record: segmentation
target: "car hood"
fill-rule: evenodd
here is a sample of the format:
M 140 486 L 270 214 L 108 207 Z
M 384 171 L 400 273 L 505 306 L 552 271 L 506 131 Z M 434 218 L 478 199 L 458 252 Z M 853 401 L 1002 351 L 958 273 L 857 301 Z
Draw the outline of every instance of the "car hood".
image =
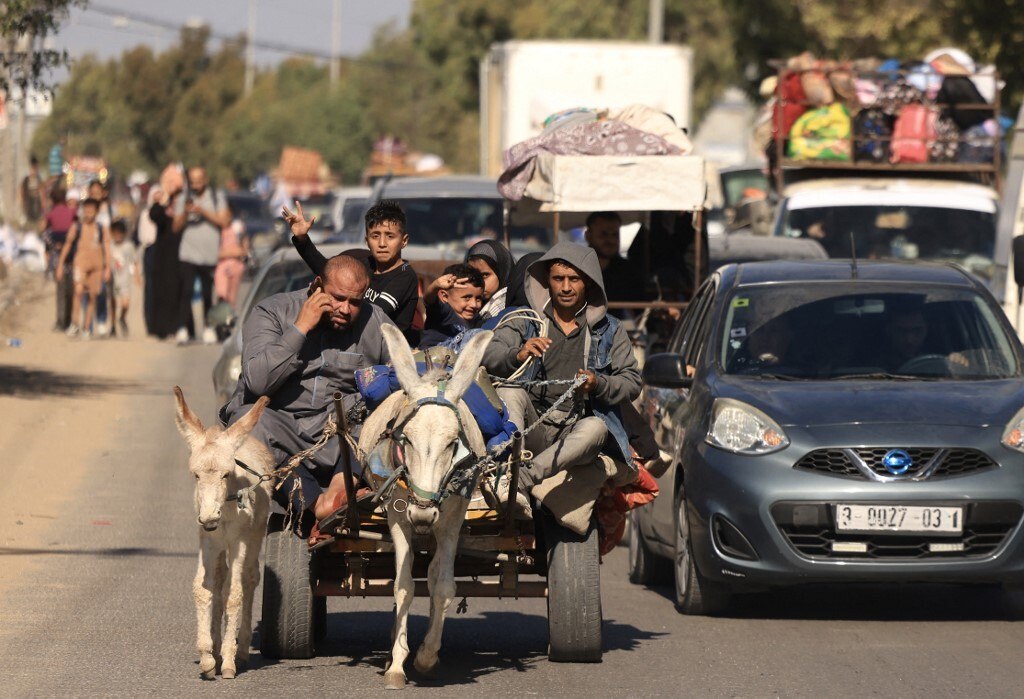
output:
M 782 426 L 818 426 L 848 424 L 907 424 L 979 427 L 995 426 L 1001 429 L 1024 405 L 1024 379 L 976 381 L 831 381 L 827 382 L 758 380 L 746 378 L 729 377 L 720 379 L 712 386 L 713 394 L 746 402 L 763 411 Z

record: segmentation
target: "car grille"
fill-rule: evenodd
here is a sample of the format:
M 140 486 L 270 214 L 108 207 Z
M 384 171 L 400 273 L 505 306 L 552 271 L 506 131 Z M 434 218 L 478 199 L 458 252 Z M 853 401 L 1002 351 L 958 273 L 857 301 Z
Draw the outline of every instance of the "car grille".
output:
M 834 503 L 778 503 L 771 510 L 776 525 L 793 548 L 802 556 L 813 559 L 850 560 L 904 560 L 980 558 L 994 554 L 1021 520 L 1022 508 L 1018 503 L 970 503 L 965 506 L 965 522 L 962 534 L 955 536 L 938 536 L 921 533 L 885 534 L 837 532 L 834 523 Z M 866 544 L 866 552 L 833 551 L 835 542 L 854 542 Z M 956 551 L 931 551 L 929 544 L 963 544 L 963 549 Z
M 905 474 L 898 476 L 889 473 L 883 464 L 884 456 L 892 450 L 890 447 L 845 449 L 839 448 L 819 449 L 808 453 L 795 464 L 795 468 L 834 476 L 867 479 L 872 477 L 857 463 L 858 459 L 870 473 L 885 478 L 913 479 L 918 478 L 939 478 L 957 476 L 997 467 L 997 463 L 981 451 L 964 448 L 941 449 L 937 448 L 910 448 L 902 449 L 911 457 L 912 465 Z

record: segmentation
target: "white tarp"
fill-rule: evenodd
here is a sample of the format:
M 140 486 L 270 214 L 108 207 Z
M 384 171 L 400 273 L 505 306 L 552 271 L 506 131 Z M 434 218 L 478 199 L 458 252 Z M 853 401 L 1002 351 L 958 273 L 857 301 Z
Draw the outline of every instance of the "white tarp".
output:
M 697 156 L 678 156 L 674 155 L 640 156 L 555 155 L 543 153 L 537 157 L 535 172 L 526 189 L 525 196 L 542 202 L 541 211 L 587 212 L 600 211 L 692 211 L 704 208 L 707 194 L 704 158 Z

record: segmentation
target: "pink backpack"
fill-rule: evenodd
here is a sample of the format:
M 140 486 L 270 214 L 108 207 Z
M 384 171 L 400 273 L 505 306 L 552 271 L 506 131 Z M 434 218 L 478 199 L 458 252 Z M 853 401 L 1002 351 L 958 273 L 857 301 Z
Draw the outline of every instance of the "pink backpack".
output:
M 928 163 L 930 146 L 937 136 L 936 123 L 938 115 L 936 111 L 920 104 L 909 104 L 902 107 L 895 121 L 892 136 L 891 162 L 895 164 L 900 163 Z

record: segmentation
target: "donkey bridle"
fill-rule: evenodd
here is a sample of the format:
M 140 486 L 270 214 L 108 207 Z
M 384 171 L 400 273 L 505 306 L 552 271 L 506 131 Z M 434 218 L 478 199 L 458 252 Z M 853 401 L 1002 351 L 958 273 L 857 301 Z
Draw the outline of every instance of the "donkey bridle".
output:
M 417 400 L 413 408 L 391 431 L 390 437 L 397 447 L 402 449 L 400 471 L 405 471 L 406 477 L 402 478 L 409 492 L 408 497 L 409 503 L 423 508 L 438 507 L 445 498 L 451 494 L 448 487 L 457 470 L 458 464 L 453 463 L 442 479 L 438 491 L 427 491 L 418 486 L 409 478 L 401 443 L 404 438 L 403 430 L 406 425 L 415 415 L 421 407 L 428 405 L 437 405 L 451 409 L 455 414 L 459 428 L 459 440 L 469 444 L 459 410 L 457 405 L 444 396 L 446 381 L 439 382 L 436 396 L 429 396 Z

